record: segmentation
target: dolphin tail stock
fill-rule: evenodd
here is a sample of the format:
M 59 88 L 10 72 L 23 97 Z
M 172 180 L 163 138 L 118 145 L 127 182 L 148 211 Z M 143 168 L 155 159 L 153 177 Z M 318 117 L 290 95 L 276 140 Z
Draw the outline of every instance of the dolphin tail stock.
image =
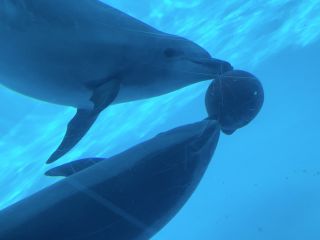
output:
M 63 177 L 67 177 L 72 175 L 76 173 L 86 169 L 102 161 L 107 160 L 104 158 L 85 158 L 87 159 L 83 159 L 70 162 L 57 167 L 53 168 L 49 170 L 44 174 L 47 176 L 57 177 L 59 176 Z
M 47 161 L 47 163 L 51 163 L 55 161 L 60 158 L 73 148 L 82 138 L 88 131 L 98 117 L 101 111 L 108 107 L 114 100 L 119 92 L 120 87 L 120 83 L 117 79 L 113 79 L 100 85 L 93 87 L 93 94 L 90 100 L 94 103 L 94 107 L 92 110 L 82 109 L 78 109 L 75 115 L 72 119 L 68 124 L 66 133 L 61 143 L 57 149 L 52 154 Z

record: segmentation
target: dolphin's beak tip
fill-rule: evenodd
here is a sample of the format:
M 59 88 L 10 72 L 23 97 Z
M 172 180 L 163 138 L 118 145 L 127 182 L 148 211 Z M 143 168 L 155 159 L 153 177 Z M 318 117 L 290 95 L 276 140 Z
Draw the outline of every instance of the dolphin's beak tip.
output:
M 228 130 L 222 129 L 222 132 L 227 135 L 229 136 L 233 134 L 235 134 L 233 133 L 237 130 Z
M 234 70 L 234 67 L 228 62 L 224 62 L 222 65 L 222 73 L 228 72 Z
M 215 74 L 220 75 L 230 71 L 234 70 L 234 67 L 228 62 L 223 60 L 212 58 L 212 66 L 213 66 L 215 70 Z

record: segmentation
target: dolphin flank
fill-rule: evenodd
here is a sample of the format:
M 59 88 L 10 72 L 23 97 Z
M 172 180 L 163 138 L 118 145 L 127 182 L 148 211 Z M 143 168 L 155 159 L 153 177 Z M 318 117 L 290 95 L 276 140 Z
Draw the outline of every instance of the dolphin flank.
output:
M 184 38 L 162 32 L 132 17 L 97 0 L 0 0 L 0 83 L 13 90 L 28 96 L 48 102 L 62 105 L 75 107 L 77 111 L 73 119 L 69 122 L 66 134 L 59 147 L 50 157 L 48 162 L 53 162 L 69 151 L 86 133 L 102 111 L 112 104 L 148 98 L 167 93 L 197 82 L 214 78 L 218 75 L 231 70 L 232 66 L 227 62 L 212 58 L 208 52 L 196 44 Z

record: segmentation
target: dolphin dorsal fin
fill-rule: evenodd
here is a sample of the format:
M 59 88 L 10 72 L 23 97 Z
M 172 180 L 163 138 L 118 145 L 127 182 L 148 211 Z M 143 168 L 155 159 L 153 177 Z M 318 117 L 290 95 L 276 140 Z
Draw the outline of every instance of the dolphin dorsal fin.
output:
M 86 158 L 88 159 L 75 160 L 77 161 L 70 162 L 57 167 L 51 169 L 46 172 L 45 175 L 50 176 L 60 176 L 67 177 L 86 169 L 92 166 L 101 161 L 106 160 L 103 158 Z

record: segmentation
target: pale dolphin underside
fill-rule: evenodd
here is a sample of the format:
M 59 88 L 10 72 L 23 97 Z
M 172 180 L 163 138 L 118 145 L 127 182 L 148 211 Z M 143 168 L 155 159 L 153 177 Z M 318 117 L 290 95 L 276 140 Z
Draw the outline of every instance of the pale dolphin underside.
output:
M 159 135 L 126 151 L 108 159 L 87 159 L 70 163 L 48 171 L 46 175 L 60 175 L 68 177 L 11 206 L 0 212 L 0 239 L 13 240 L 21 239 L 26 240 L 55 240 L 60 239 L 103 240 L 107 239 L 122 240 L 148 240 L 170 221 L 186 202 L 192 194 L 205 172 L 215 150 L 219 138 L 220 130 L 219 124 L 212 120 L 206 120 L 192 124 L 182 126 Z
M 62 156 L 78 143 L 95 121 L 100 113 L 111 104 L 125 102 L 152 97 L 167 93 L 197 82 L 214 78 L 217 74 L 221 74 L 232 69 L 229 63 L 212 58 L 208 52 L 196 44 L 184 38 L 164 33 L 132 17 L 97 0 L 0 0 L 0 83 L 9 88 L 26 95 L 45 101 L 77 108 L 77 113 L 68 125 L 67 131 L 59 147 L 50 157 L 48 162 L 53 162 Z

